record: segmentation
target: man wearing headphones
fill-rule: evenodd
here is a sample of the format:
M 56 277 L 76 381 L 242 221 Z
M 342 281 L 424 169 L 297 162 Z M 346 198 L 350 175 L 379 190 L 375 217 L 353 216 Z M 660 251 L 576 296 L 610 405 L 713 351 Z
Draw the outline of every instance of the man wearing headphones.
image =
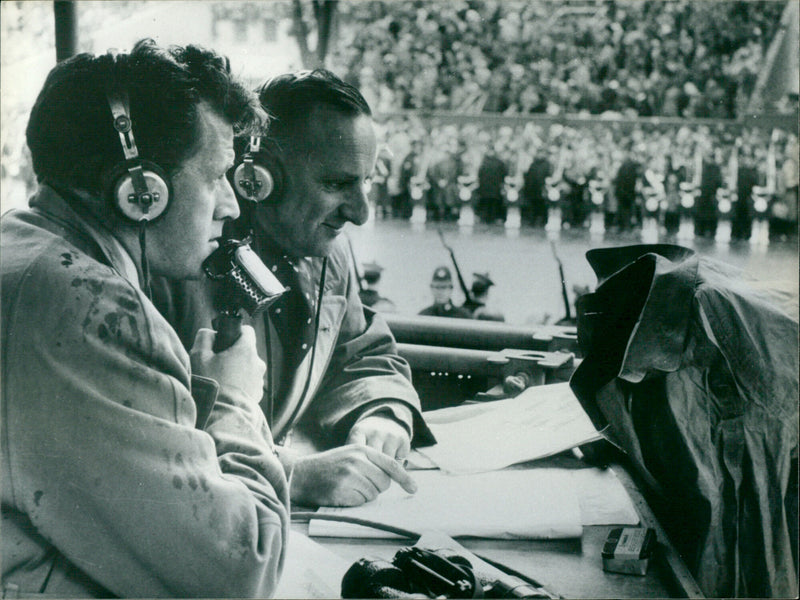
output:
M 366 221 L 368 210 L 365 184 L 375 167 L 377 143 L 370 108 L 358 90 L 324 69 L 280 76 L 265 83 L 258 91 L 262 106 L 273 116 L 267 138 L 244 138 L 237 153 L 240 164 L 232 175 L 244 215 L 233 226 L 235 237 L 253 235 L 253 248 L 288 290 L 281 300 L 254 321 L 260 355 L 268 365 L 261 404 L 278 445 L 278 452 L 289 476 L 292 501 L 305 505 L 357 505 L 373 499 L 394 481 L 411 493 L 416 485 L 397 460 L 406 457 L 412 443 L 431 443 L 433 439 L 419 412 L 419 399 L 411 384 L 408 364 L 397 354 L 395 341 L 382 317 L 360 303 L 349 252 L 340 235 L 348 222 L 360 225 Z M 199 294 L 188 296 L 194 304 L 174 318 L 187 343 L 198 326 L 205 326 L 212 313 L 199 307 Z M 313 440 L 320 452 L 301 455 L 291 449 L 295 425 Z
M 264 363 L 258 358 L 253 329 L 245 327 L 239 340 L 222 352 L 213 352 L 214 331 L 200 330 L 189 353 L 147 296 L 150 275 L 198 279 L 202 261 L 218 246 L 224 223 L 240 213 L 226 174 L 234 162 L 234 129 L 258 133 L 267 119 L 256 98 L 232 78 L 227 59 L 196 46 L 162 48 L 144 39 L 129 54 L 77 55 L 52 69 L 33 107 L 26 133 L 39 186 L 28 209 L 5 214 L 1 223 L 2 263 L 2 581 L 4 597 L 37 595 L 119 597 L 266 597 L 274 592 L 282 564 L 288 525 L 288 486 L 260 407 Z M 208 417 L 197 423 L 200 406 L 209 406 Z

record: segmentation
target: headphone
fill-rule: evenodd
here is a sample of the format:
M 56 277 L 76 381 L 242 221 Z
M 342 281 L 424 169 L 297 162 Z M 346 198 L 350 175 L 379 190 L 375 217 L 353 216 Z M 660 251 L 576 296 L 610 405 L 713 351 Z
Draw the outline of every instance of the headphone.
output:
M 117 56 L 115 50 L 109 50 L 107 54 L 111 57 L 106 93 L 113 120 L 114 129 L 118 133 L 125 160 L 114 165 L 104 176 L 104 193 L 119 213 L 128 219 L 140 223 L 152 222 L 164 214 L 167 210 L 172 193 L 171 184 L 163 169 L 153 162 L 140 158 L 133 133 L 128 96 L 127 92 L 119 86 L 115 73 L 117 61 Z
M 269 198 L 276 200 L 280 197 L 284 186 L 285 174 L 283 165 L 274 147 L 274 143 L 257 136 L 251 136 L 247 149 L 240 162 L 233 171 L 232 184 L 238 196 L 254 203 L 260 203 Z

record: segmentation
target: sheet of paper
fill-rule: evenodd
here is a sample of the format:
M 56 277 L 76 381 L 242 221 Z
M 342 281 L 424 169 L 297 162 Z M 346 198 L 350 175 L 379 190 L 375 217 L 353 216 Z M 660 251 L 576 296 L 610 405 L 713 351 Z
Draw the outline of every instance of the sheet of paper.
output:
M 469 536 L 496 539 L 544 539 L 578 537 L 582 534 L 580 507 L 575 487 L 562 469 L 527 469 L 500 471 L 462 476 L 450 476 L 438 470 L 417 471 L 412 474 L 418 485 L 417 494 L 408 494 L 395 484 L 375 500 L 361 506 L 348 508 L 321 508 L 320 513 L 353 516 L 418 532 L 437 530 L 452 536 Z M 343 537 L 397 537 L 375 529 L 350 524 L 312 519 L 309 524 L 309 535 Z
M 341 581 L 351 563 L 299 532 L 292 531 L 289 539 L 283 571 L 274 597 L 279 599 L 318 598 L 339 598 L 341 593 Z
M 501 469 L 513 464 L 545 457 L 601 438 L 566 382 L 529 388 L 515 398 L 479 404 L 472 404 L 426 412 L 424 416 L 438 442 L 435 446 L 419 448 L 418 452 L 429 459 L 442 470 L 455 474 L 476 473 Z
M 497 539 L 535 539 L 580 536 L 582 526 L 597 525 L 637 525 L 640 517 L 623 486 L 611 469 L 585 468 L 581 469 L 529 468 L 452 477 L 440 471 L 422 471 L 413 474 L 420 488 L 416 495 L 410 495 L 395 485 L 373 502 L 354 508 L 322 508 L 319 513 L 357 517 L 419 532 L 437 530 L 452 536 L 470 536 Z M 397 537 L 390 533 L 358 525 L 312 519 L 308 533 L 313 536 L 356 537 Z
M 596 525 L 635 525 L 639 523 L 639 516 L 625 488 L 611 469 L 586 468 L 568 471 L 570 476 L 579 500 L 582 526 Z

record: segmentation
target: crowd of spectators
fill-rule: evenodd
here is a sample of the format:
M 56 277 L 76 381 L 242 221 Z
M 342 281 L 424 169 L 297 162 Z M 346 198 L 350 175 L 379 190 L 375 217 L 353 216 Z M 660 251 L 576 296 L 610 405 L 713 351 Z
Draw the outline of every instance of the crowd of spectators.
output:
M 340 3 L 340 40 L 331 64 L 361 88 L 380 112 L 413 109 L 520 114 L 595 114 L 705 118 L 736 118 L 750 98 L 769 45 L 779 25 L 785 2 L 654 0 L 592 0 L 555 3 L 547 0 L 456 0 L 445 2 L 374 2 Z
M 382 122 L 384 148 L 371 190 L 378 218 L 413 218 L 414 207 L 423 207 L 426 221 L 459 220 L 465 206 L 470 208 L 479 222 L 492 223 L 505 222 L 509 206 L 519 206 L 522 226 L 547 227 L 553 208 L 559 208 L 561 228 L 590 228 L 592 213 L 601 213 L 605 229 L 628 230 L 640 227 L 648 216 L 656 220 L 669 233 L 676 233 L 682 216 L 694 221 L 696 235 L 714 236 L 719 218 L 728 218 L 735 223 L 733 237 L 749 238 L 753 219 L 771 220 L 773 229 L 782 235 L 796 231 L 798 206 L 797 135 L 780 129 L 744 128 L 737 123 L 666 125 L 631 122 L 529 122 L 515 126 L 474 123 L 437 123 L 417 117 L 394 117 Z
M 508 204 L 519 201 L 523 224 L 544 225 L 549 205 L 539 199 L 559 197 L 565 226 L 582 227 L 600 197 L 610 225 L 624 228 L 642 222 L 641 206 L 655 195 L 645 176 L 663 180 L 657 195 L 674 203 L 673 187 L 692 182 L 697 190 L 704 170 L 707 182 L 715 167 L 698 168 L 698 154 L 719 165 L 722 194 L 733 187 L 729 156 L 736 146 L 739 165 L 754 163 L 758 188 L 771 186 L 773 201 L 782 195 L 781 165 L 792 140 L 785 136 L 771 144 L 769 131 L 741 131 L 741 110 L 750 97 L 770 43 L 774 38 L 787 1 L 597 0 L 453 0 L 442 2 L 416 0 L 404 2 L 339 2 L 338 27 L 328 66 L 360 87 L 378 116 L 396 114 L 384 122 L 388 150 L 380 156 L 373 189 L 379 216 L 411 217 L 413 205 L 423 204 L 431 220 L 457 220 L 465 203 L 472 205 L 479 219 L 489 222 L 505 220 Z M 34 186 L 28 158 L 17 134 L 29 106 L 4 107 L 2 179 L 10 197 L 25 198 Z M 3 15 L 9 41 L 20 39 L 51 16 L 48 6 L 3 2 Z M 396 115 L 403 108 L 420 115 L 435 108 L 487 120 L 482 124 L 443 125 Z M 251 22 L 262 7 L 257 3 L 210 3 L 214 18 L 234 18 Z M 637 117 L 653 116 L 721 119 L 719 129 L 688 123 L 684 126 L 631 125 Z M 639 183 L 631 202 L 622 190 L 622 203 L 614 184 L 626 155 L 637 157 L 633 171 Z M 98 11 L 81 8 L 80 39 L 90 40 L 89 31 L 98 25 Z M 491 113 L 533 118 L 528 125 L 496 126 L 488 117 Z M 23 45 L 8 43 L 2 63 L 22 59 Z M 144 2 L 124 2 L 116 8 L 121 17 L 136 11 Z M 579 126 L 561 125 L 582 116 L 599 115 Z M 271 14 L 290 15 L 288 3 L 277 3 Z M 777 175 L 768 176 L 767 164 L 775 163 Z M 782 215 L 784 202 L 772 203 Z M 797 209 L 789 206 L 790 220 Z

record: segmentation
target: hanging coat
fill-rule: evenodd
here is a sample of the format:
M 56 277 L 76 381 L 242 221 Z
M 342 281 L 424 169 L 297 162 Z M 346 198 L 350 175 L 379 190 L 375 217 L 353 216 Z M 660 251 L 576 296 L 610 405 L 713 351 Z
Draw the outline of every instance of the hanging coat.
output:
M 578 303 L 578 338 L 585 357 L 570 383 L 596 427 L 625 452 L 646 484 L 654 511 L 706 595 L 718 597 L 796 597 L 798 592 L 797 564 L 798 352 L 798 323 L 772 302 L 770 297 L 745 283 L 733 268 L 708 260 L 683 247 L 664 245 L 593 249 L 586 255 L 599 280 L 596 292 L 582 297 Z

